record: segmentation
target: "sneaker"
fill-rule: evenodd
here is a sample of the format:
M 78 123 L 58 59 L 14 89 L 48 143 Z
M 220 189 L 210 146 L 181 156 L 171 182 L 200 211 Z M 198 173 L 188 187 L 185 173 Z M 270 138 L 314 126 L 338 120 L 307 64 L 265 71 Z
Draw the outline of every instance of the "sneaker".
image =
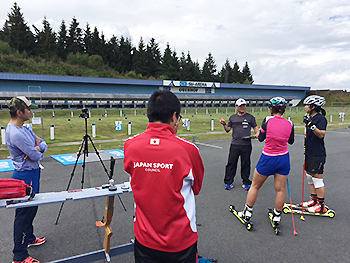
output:
M 233 183 L 229 184 L 226 184 L 225 186 L 225 190 L 231 190 L 233 187 Z
M 242 187 L 244 189 L 247 191 L 249 191 L 249 190 L 251 186 L 249 185 L 243 184 Z
M 315 199 L 309 199 L 311 200 L 301 203 L 300 202 L 300 206 L 303 208 L 311 207 L 316 205 L 317 204 L 317 200 Z
M 44 237 L 40 238 L 37 238 L 33 241 L 29 243 L 28 242 L 28 247 L 34 246 L 38 246 L 44 244 L 46 242 L 46 238 Z
M 25 259 L 26 260 L 20 261 L 12 261 L 12 263 L 39 263 L 41 262 L 35 259 L 30 256 Z
M 305 210 L 308 212 L 317 213 L 326 213 L 327 211 L 327 209 L 325 205 L 323 204 L 317 203 L 317 204 L 311 207 L 309 207 Z

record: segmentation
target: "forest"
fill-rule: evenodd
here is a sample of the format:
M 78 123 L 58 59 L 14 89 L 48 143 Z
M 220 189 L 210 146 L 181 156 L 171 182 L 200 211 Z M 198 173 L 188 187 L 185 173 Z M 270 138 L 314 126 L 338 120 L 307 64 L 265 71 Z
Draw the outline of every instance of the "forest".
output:
M 232 67 L 228 57 L 224 65 L 219 69 L 211 52 L 208 53 L 203 65 L 199 65 L 198 61 L 192 59 L 190 51 L 186 53 L 177 54 L 176 49 L 168 43 L 162 53 L 156 40 L 152 37 L 146 44 L 142 37 L 135 47 L 131 40 L 123 36 L 113 36 L 107 40 L 103 33 L 100 33 L 97 27 L 91 28 L 88 22 L 83 29 L 74 16 L 68 26 L 63 19 L 56 33 L 45 16 L 42 21 L 42 28 L 27 24 L 19 6 L 14 3 L 0 32 L 0 72 L 38 74 L 64 75 L 75 76 L 119 78 L 152 79 L 162 80 L 166 79 L 175 80 L 191 80 L 227 83 L 253 84 L 254 80 L 247 61 L 241 70 L 236 60 Z

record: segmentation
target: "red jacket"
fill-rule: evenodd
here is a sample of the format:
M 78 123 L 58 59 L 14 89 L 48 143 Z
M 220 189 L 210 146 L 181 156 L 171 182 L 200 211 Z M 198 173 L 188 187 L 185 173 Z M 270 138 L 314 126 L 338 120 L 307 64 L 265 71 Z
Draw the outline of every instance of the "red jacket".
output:
M 130 138 L 124 143 L 124 170 L 131 175 L 131 186 L 133 191 L 135 203 L 135 210 L 134 233 L 137 240 L 143 245 L 149 248 L 166 252 L 178 252 L 187 248 L 194 244 L 198 238 L 195 211 L 195 197 L 201 189 L 204 173 L 204 168 L 198 149 L 192 142 L 174 135 L 174 128 L 167 124 L 150 122 L 145 132 Z

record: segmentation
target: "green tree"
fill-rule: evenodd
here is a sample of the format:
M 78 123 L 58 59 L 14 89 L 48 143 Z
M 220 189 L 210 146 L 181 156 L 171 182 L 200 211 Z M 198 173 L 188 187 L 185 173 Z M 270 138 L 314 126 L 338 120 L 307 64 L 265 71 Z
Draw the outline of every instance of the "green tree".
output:
M 68 31 L 67 45 L 67 49 L 69 53 L 73 53 L 74 54 L 79 53 L 83 53 L 84 52 L 82 36 L 82 30 L 83 29 L 79 28 L 79 23 L 75 17 L 73 17 L 73 18 Z
M 122 36 L 119 41 L 119 46 L 118 44 L 119 51 L 118 62 L 119 72 L 123 72 L 124 73 L 132 70 L 132 60 L 133 62 L 132 53 L 132 45 L 131 41 L 127 38 L 125 38 Z
M 29 54 L 33 54 L 34 38 L 32 33 L 26 23 L 19 7 L 16 2 L 15 2 L 13 7 L 11 13 L 8 13 L 8 18 L 5 22 L 3 27 L 1 36 L 3 41 L 7 42 L 13 48 L 21 52 L 25 52 Z
M 162 72 L 162 74 L 168 78 L 173 80 L 177 80 L 179 77 L 180 68 L 178 59 L 175 50 L 173 53 L 170 47 L 169 43 L 167 43 L 167 46 L 164 52 L 161 62 L 162 62 L 161 66 Z
M 227 58 L 225 63 L 222 68 L 219 74 L 220 78 L 220 81 L 224 83 L 232 83 L 233 81 L 233 75 L 232 68 L 228 59 L 229 58 Z
M 66 27 L 65 22 L 66 21 L 62 20 L 58 34 L 57 45 L 57 53 L 59 57 L 63 60 L 66 60 L 68 54 L 67 45 L 67 31 Z
M 105 61 L 109 67 L 113 68 L 113 69 L 117 70 L 117 65 L 118 61 L 117 61 L 119 49 L 118 46 L 118 38 L 113 35 L 111 39 L 107 42 L 105 46 L 105 50 L 106 56 L 107 56 Z
M 88 22 L 84 31 L 83 41 L 83 45 L 84 53 L 91 55 L 95 54 L 92 51 L 92 40 L 93 36 Z
M 43 24 L 43 28 L 41 31 L 39 30 L 33 25 L 35 32 L 35 37 L 34 35 L 35 41 L 35 54 L 44 58 L 48 60 L 52 59 L 57 53 L 56 38 L 56 34 L 52 28 L 51 28 L 50 24 L 47 20 L 45 16 L 42 22 Z
M 133 68 L 137 73 L 142 75 L 145 76 L 147 75 L 146 52 L 146 47 L 144 43 L 142 36 L 138 44 L 138 48 L 135 51 L 133 58 Z
M 201 79 L 204 81 L 215 81 L 216 79 L 215 72 L 216 74 L 216 67 L 217 67 L 214 59 L 211 53 L 209 52 L 208 56 L 204 62 L 201 74 Z
M 232 77 L 233 83 L 243 83 L 243 77 L 238 64 L 236 60 L 232 70 Z
M 180 78 L 183 80 L 200 80 L 201 78 L 201 74 L 198 62 L 193 62 L 189 51 L 188 52 L 186 57 L 182 51 L 182 55 L 180 59 Z
M 253 84 L 254 82 L 253 77 L 251 73 L 247 62 L 246 61 L 245 65 L 242 70 L 242 75 L 244 83 Z
M 96 54 L 101 55 L 101 49 L 103 48 L 103 44 L 101 39 L 99 35 L 99 32 L 96 26 L 92 34 L 91 41 L 91 53 L 89 54 Z
M 146 60 L 147 70 L 148 68 L 147 76 L 149 77 L 151 76 L 156 78 L 157 77 L 161 74 L 161 53 L 159 48 L 159 44 L 157 43 L 156 42 L 154 38 L 151 38 L 146 48 Z

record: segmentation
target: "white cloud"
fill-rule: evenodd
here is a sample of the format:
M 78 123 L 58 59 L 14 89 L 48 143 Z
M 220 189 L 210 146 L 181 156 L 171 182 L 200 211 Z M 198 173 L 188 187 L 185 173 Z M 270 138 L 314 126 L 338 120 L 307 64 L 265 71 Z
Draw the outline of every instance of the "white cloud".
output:
M 350 63 L 350 2 L 346 0 L 282 0 L 237 0 L 233 1 L 221 0 L 214 1 L 204 0 L 185 1 L 181 0 L 150 0 L 146 2 L 138 0 L 121 1 L 101 0 L 70 1 L 16 0 L 29 24 L 41 28 L 44 15 L 48 19 L 51 25 L 57 32 L 63 19 L 68 27 L 75 16 L 83 29 L 88 22 L 91 28 L 97 27 L 108 40 L 112 35 L 130 37 L 136 47 L 141 36 L 146 42 L 153 36 L 163 51 L 168 41 L 173 49 L 175 48 L 179 56 L 190 51 L 192 58 L 202 64 L 210 51 L 213 55 L 219 71 L 227 57 L 233 66 L 236 59 L 241 68 L 248 62 L 256 84 L 273 84 L 310 86 L 314 89 L 346 89 L 349 83 Z M 13 5 L 13 0 L 2 0 L 2 8 L 0 14 L 0 26 L 4 23 Z

